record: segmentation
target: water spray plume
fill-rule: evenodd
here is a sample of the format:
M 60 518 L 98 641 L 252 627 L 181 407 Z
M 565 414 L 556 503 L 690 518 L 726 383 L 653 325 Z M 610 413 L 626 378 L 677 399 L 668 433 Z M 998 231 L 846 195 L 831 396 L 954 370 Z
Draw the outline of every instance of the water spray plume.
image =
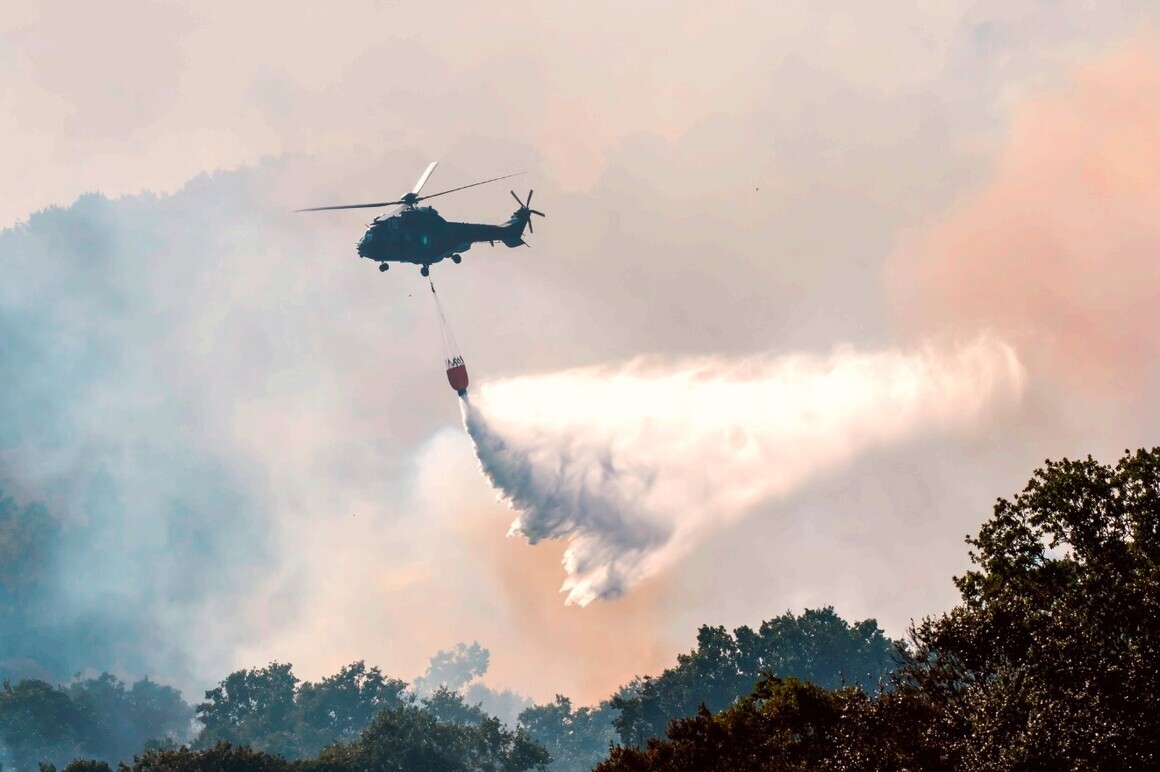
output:
M 927 431 L 967 432 L 995 408 L 1016 402 L 1024 388 L 1024 372 L 1013 350 L 1001 342 L 985 338 L 952 350 L 860 352 L 846 347 L 827 355 L 773 355 L 739 359 L 708 358 L 669 363 L 640 359 L 616 368 L 587 368 L 488 383 L 462 404 L 465 426 L 473 441 L 482 470 L 502 498 L 519 512 L 509 531 L 534 544 L 542 539 L 567 539 L 563 587 L 569 604 L 585 605 L 598 598 L 612 598 L 687 554 L 708 534 L 869 449 L 895 444 Z

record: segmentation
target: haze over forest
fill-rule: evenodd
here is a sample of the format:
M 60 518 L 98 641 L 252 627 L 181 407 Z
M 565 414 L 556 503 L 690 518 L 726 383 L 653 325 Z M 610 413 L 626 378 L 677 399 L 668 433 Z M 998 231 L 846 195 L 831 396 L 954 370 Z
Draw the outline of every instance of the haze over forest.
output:
M 0 531 L 0 676 L 61 682 L 109 671 L 129 684 L 147 676 L 196 702 L 228 673 L 277 661 L 316 682 L 361 659 L 407 681 L 425 672 L 433 655 L 475 641 L 491 653 L 481 684 L 544 704 L 559 694 L 593 706 L 636 676 L 663 671 L 706 624 L 730 628 L 831 605 L 843 620 L 875 619 L 889 639 L 902 637 L 910 620 L 949 609 L 960 597 L 949 578 L 968 569 L 962 536 L 977 533 L 995 497 L 1017 491 L 1043 459 L 1092 455 L 1104 461 L 1156 442 L 1160 313 L 1155 259 L 1160 243 L 1160 22 L 1151 3 L 884 3 L 823 9 L 812 4 L 504 4 L 250 5 L 119 0 L 99 6 L 15 0 L 0 13 L 0 401 L 0 489 L 26 526 Z M 522 170 L 523 176 L 432 201 L 447 219 L 500 223 L 511 214 L 510 186 L 545 212 L 525 250 L 480 246 L 431 270 L 473 378 L 468 413 L 446 385 L 428 285 L 411 266 L 381 274 L 354 253 L 367 212 L 292 214 L 294 208 L 399 196 L 432 159 L 437 190 Z

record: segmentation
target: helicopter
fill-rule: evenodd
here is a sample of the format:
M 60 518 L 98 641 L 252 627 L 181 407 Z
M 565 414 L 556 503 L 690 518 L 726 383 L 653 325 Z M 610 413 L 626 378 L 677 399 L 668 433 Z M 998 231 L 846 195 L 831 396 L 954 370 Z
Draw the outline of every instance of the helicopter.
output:
M 356 247 L 359 256 L 379 262 L 379 271 L 387 271 L 391 262 L 419 264 L 422 276 L 427 277 L 431 265 L 448 258 L 457 264 L 461 262 L 463 253 L 476 243 L 487 242 L 493 245 L 498 241 L 509 247 L 526 245 L 522 237 L 525 226 L 532 233 L 531 215 L 546 216 L 541 212 L 530 208 L 533 191 L 529 190 L 526 200 L 522 200 L 511 190 L 512 195 L 520 206 L 503 225 L 482 224 L 446 221 L 432 206 L 419 207 L 419 203 L 431 198 L 516 176 L 511 174 L 423 196 L 419 194 L 439 162 L 431 162 L 412 190 L 395 201 L 319 207 L 295 210 L 303 212 L 397 206 L 394 210 L 375 217 Z

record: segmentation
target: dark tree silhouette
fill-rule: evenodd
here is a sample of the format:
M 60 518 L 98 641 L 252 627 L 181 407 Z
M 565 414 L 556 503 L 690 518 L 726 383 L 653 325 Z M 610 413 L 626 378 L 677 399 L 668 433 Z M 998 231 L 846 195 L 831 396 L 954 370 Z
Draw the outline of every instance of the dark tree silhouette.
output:
M 39 762 L 62 765 L 79 756 L 86 755 L 86 746 L 93 741 L 96 730 L 95 717 L 76 704 L 64 690 L 43 681 L 30 679 L 22 681 L 14 686 L 6 680 L 0 693 L 0 761 L 4 766 L 19 769 L 35 768 Z
M 830 691 L 794 680 L 764 679 L 747 699 L 715 715 L 703 707 L 695 717 L 673 722 L 665 740 L 651 739 L 642 747 L 617 748 L 599 770 L 769 769 L 1079 770 L 1084 769 L 1154 770 L 1160 762 L 1160 612 L 1160 450 L 1126 453 L 1114 467 L 1093 460 L 1048 462 L 1013 500 L 999 500 L 977 537 L 968 539 L 975 568 L 956 580 L 963 602 L 946 614 L 926 619 L 911 631 L 911 646 L 899 650 L 903 661 L 890 689 L 874 695 L 849 687 Z
M 805 611 L 798 617 L 790 613 L 764 622 L 758 630 L 740 626 L 731 636 L 723 627 L 700 627 L 696 650 L 678 657 L 678 665 L 653 678 L 647 677 L 629 685 L 628 694 L 612 698 L 612 706 L 620 711 L 614 722 L 623 744 L 643 746 L 650 737 L 663 737 L 670 720 L 694 715 L 703 703 L 711 712 L 723 709 L 750 692 L 764 671 L 783 678 L 792 676 L 830 689 L 849 684 L 875 688 L 893 672 L 895 643 L 886 638 L 873 619 L 851 625 L 837 616 L 832 607 Z
M 970 542 L 975 569 L 955 580 L 964 601 L 948 614 L 924 620 L 912 633 L 916 649 L 904 673 L 939 709 L 939 741 L 967 769 L 1150 769 L 1160 764 L 1160 611 L 1160 448 L 1125 454 L 1114 467 L 1093 460 L 1046 462 L 1019 496 L 996 503 L 993 516 Z
M 423 707 L 412 705 L 381 711 L 355 743 L 327 746 L 316 763 L 319 769 L 336 770 L 398 769 L 403 770 L 502 770 L 514 772 L 545 767 L 550 755 L 522 730 L 510 732 L 496 719 L 488 717 L 478 724 L 440 721 L 433 712 Z
M 282 756 L 295 757 L 298 751 L 296 689 L 299 679 L 293 674 L 291 665 L 274 662 L 264 668 L 233 672 L 214 689 L 206 692 L 206 701 L 196 706 L 197 718 L 205 725 L 197 743 L 198 747 L 209 748 L 224 742 Z
M 571 699 L 557 694 L 553 702 L 531 706 L 520 713 L 518 721 L 532 739 L 544 746 L 552 757 L 551 770 L 590 770 L 607 756 L 617 735 L 612 724 L 615 712 L 608 700 L 596 706 L 573 709 Z
M 295 756 L 316 757 L 324 746 L 337 741 L 349 742 L 355 739 L 382 709 L 401 707 L 405 703 L 404 690 L 407 684 L 402 680 L 384 677 L 378 667 L 367 668 L 364 661 L 360 660 L 341 669 L 338 674 L 323 679 L 317 683 L 306 682 L 301 685 L 296 695 L 298 747 Z

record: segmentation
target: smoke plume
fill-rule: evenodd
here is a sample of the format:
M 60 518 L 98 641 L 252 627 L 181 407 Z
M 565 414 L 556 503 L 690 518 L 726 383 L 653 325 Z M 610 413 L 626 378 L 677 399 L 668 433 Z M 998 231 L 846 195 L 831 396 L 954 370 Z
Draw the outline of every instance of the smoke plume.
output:
M 924 228 L 912 231 L 886 268 L 898 319 L 914 331 L 992 329 L 1017 346 L 1028 369 L 1049 379 L 1122 401 L 1127 392 L 1139 397 L 1154 381 L 1160 338 L 1155 333 L 1160 320 L 1156 258 L 1160 243 L 1160 57 L 1151 38 L 1076 70 L 1067 89 L 1049 92 L 1019 106 L 1002 155 L 985 185 Z
M 827 356 L 800 354 L 729 360 L 713 358 L 671 363 L 637 360 L 617 369 L 589 368 L 489 383 L 462 403 L 465 425 L 474 442 L 481 469 L 504 499 L 519 512 L 509 531 L 535 544 L 542 539 L 567 539 L 564 558 L 566 603 L 585 605 L 598 598 L 612 598 L 689 553 L 706 534 L 740 518 L 758 504 L 785 495 L 812 478 L 847 462 L 864 450 L 901 442 L 924 431 L 964 432 L 997 408 L 1018 398 L 1024 389 L 1024 373 L 1013 349 L 998 341 L 983 338 L 951 350 L 861 352 L 844 347 Z

